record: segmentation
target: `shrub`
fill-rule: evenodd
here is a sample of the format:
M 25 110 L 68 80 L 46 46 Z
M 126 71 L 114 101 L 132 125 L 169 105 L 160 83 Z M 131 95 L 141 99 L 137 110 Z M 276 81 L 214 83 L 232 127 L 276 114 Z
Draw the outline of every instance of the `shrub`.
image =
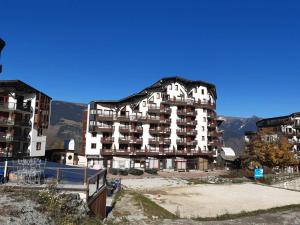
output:
M 141 170 L 133 168 L 130 168 L 128 171 L 128 173 L 132 175 L 139 176 L 143 175 L 144 172 Z
M 149 168 L 145 169 L 145 172 L 149 174 L 155 174 L 155 176 L 158 172 L 158 170 L 156 169 L 152 169 Z

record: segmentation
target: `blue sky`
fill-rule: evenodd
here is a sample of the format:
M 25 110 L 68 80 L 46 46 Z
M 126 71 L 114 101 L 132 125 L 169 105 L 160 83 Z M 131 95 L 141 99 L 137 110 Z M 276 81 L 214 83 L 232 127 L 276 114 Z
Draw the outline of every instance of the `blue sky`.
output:
M 55 99 L 86 103 L 94 99 L 118 99 L 139 91 L 163 77 L 178 75 L 191 79 L 208 81 L 217 85 L 218 105 L 217 110 L 219 114 L 237 116 L 250 116 L 255 115 L 263 117 L 282 115 L 300 110 L 300 1 L 266 1 L 262 0 L 244 1 L 216 0 L 198 1 L 155 0 L 135 1 L 65 0 L 33 1 L 0 0 L 0 36 L 8 43 L 2 54 L 1 61 L 5 68 L 1 75 L 2 79 L 20 79 L 43 91 Z

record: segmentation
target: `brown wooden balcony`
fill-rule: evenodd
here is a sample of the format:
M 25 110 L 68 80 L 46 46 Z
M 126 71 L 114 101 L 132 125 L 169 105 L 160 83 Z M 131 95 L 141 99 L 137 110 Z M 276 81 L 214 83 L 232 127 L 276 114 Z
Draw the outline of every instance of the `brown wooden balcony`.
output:
M 149 144 L 154 145 L 161 145 L 165 144 L 167 145 L 171 144 L 171 140 L 167 138 L 149 138 Z
M 126 138 L 128 137 L 124 138 L 121 138 L 123 137 L 119 138 L 119 143 L 122 144 L 129 144 L 130 142 L 130 137 Z
M 149 131 L 150 134 L 165 134 L 169 135 L 171 132 L 170 128 L 155 128 L 157 129 L 153 128 L 150 128 Z
M 143 139 L 141 138 L 131 138 L 130 141 L 130 143 L 135 144 L 143 144 Z
M 196 136 L 197 134 L 197 130 L 191 129 L 193 130 L 187 130 L 186 133 L 187 136 Z
M 149 105 L 148 108 L 148 113 L 164 114 L 170 114 L 171 112 L 171 108 L 167 107 L 162 107 L 154 105 Z
M 167 107 L 162 107 L 154 105 L 149 105 L 148 107 L 148 111 L 149 113 L 164 114 L 171 114 L 171 108 Z
M 197 141 L 195 140 L 191 141 L 188 141 L 186 142 L 187 146 L 196 146 L 197 145 Z
M 102 137 L 101 140 L 102 144 L 112 144 L 114 140 L 113 137 Z
M 186 126 L 186 122 L 188 122 L 186 120 L 178 119 L 177 120 L 177 125 L 182 126 Z
M 160 119 L 160 123 L 163 124 L 170 124 L 171 123 L 171 119 Z
M 176 131 L 178 136 L 186 136 L 186 129 L 177 129 L 177 131 Z
M 135 128 L 130 128 L 130 133 L 138 133 L 142 134 L 143 132 L 143 127 L 133 127 Z
M 114 114 L 97 114 L 96 116 L 98 121 L 115 121 L 116 119 L 116 115 Z
M 176 141 L 177 145 L 186 145 L 186 140 L 184 139 L 177 139 Z
M 118 115 L 117 118 L 118 121 L 123 122 L 129 122 L 131 119 L 132 118 L 128 115 Z
M 211 101 L 195 101 L 195 107 L 199 108 L 203 108 L 213 110 L 217 109 L 216 108 L 216 104 L 214 103 L 209 102 Z
M 130 130 L 129 126 L 124 127 L 126 126 L 120 126 L 119 128 L 119 132 L 122 133 L 129 133 L 130 131 Z
M 197 121 L 195 120 L 193 121 L 187 121 L 186 124 L 188 126 L 196 126 L 197 125 Z
M 96 131 L 98 132 L 102 132 L 113 133 L 114 129 L 115 128 L 111 126 L 107 126 L 99 127 L 95 126 Z
M 196 111 L 193 110 L 191 111 L 185 109 L 183 110 L 177 110 L 177 115 L 182 116 L 191 116 L 195 117 L 196 115 Z

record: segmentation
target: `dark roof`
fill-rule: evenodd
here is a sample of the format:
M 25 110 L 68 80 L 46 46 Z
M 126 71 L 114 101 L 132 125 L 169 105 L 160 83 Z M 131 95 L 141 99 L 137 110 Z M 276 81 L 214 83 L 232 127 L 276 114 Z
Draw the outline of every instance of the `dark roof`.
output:
M 4 39 L 3 41 L 0 37 L 0 54 L 3 48 L 4 48 L 5 44 Z
M 113 104 L 117 104 L 124 103 L 139 97 L 143 97 L 147 96 L 151 92 L 159 90 L 163 90 L 164 86 L 169 83 L 174 82 L 182 83 L 184 85 L 188 87 L 193 87 L 201 85 L 206 86 L 211 92 L 214 97 L 217 98 L 216 88 L 215 85 L 210 83 L 198 80 L 195 81 L 186 79 L 178 76 L 174 76 L 176 77 L 167 77 L 163 78 L 156 82 L 152 85 L 146 88 L 139 92 L 119 100 L 98 100 L 90 102 L 92 103 L 98 103 Z
M 257 121 L 256 125 L 259 127 L 269 127 L 282 125 L 285 121 L 289 120 L 290 117 L 300 116 L 300 112 L 296 112 L 289 115 L 276 117 L 268 118 L 267 118 Z
M 16 80 L 0 80 L 0 88 L 12 88 L 14 90 L 27 93 L 36 93 L 36 94 L 40 93 L 48 97 L 48 98 L 53 99 L 44 93 L 23 82 L 24 81 Z

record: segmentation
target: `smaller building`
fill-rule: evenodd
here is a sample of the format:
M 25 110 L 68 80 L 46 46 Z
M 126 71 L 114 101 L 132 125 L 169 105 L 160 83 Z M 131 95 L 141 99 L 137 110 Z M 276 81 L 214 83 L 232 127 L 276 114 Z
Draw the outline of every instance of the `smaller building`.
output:
M 219 167 L 226 168 L 231 168 L 235 167 L 235 162 L 238 157 L 236 156 L 235 152 L 232 148 L 226 147 L 222 147 L 219 151 L 219 153 L 217 159 L 217 164 Z
M 245 135 L 245 139 L 246 145 L 249 145 L 255 138 L 258 132 L 259 133 L 264 133 L 265 139 L 267 141 L 272 141 L 277 139 L 281 136 L 287 137 L 289 141 L 292 145 L 292 150 L 296 152 L 300 152 L 300 112 L 296 112 L 286 116 L 282 116 L 278 117 L 268 118 L 260 120 L 256 123 L 257 128 L 257 132 L 246 132 Z

